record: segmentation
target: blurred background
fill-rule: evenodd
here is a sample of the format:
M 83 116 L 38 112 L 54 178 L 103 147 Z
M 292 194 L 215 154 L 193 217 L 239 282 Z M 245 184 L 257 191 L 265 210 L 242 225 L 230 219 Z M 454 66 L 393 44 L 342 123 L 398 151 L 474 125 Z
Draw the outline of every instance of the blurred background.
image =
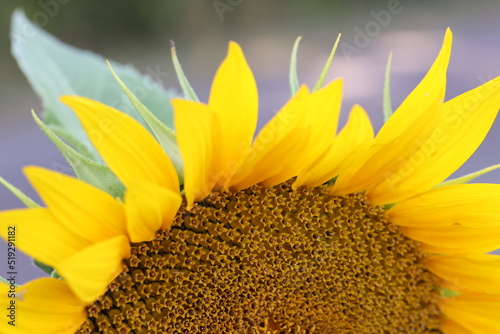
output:
M 207 100 L 212 78 L 227 49 L 228 40 L 234 40 L 240 43 L 255 74 L 260 94 L 260 127 L 289 99 L 288 76 L 289 60 L 293 42 L 299 35 L 303 36 L 298 56 L 300 82 L 313 86 L 338 34 L 342 32 L 342 43 L 337 51 L 328 79 L 343 77 L 345 84 L 342 124 L 353 103 L 361 104 L 370 114 L 377 131 L 382 124 L 382 89 L 387 55 L 393 50 L 392 85 L 392 104 L 395 109 L 424 75 L 439 51 L 445 29 L 450 26 L 454 33 L 453 52 L 449 68 L 447 100 L 500 75 L 500 5 L 497 0 L 486 1 L 390 0 L 386 1 L 352 0 L 310 0 L 304 1 L 282 0 L 168 0 L 160 1 L 110 0 L 106 1 L 60 0 L 8 0 L 0 2 L 0 175 L 34 198 L 38 199 L 20 171 L 24 165 L 38 165 L 57 170 L 66 163 L 52 144 L 37 127 L 30 115 L 30 109 L 41 112 L 41 104 L 10 54 L 9 25 L 14 8 L 23 8 L 28 17 L 61 40 L 77 47 L 91 50 L 115 61 L 131 64 L 144 73 L 157 73 L 156 79 L 166 87 L 178 88 L 170 57 L 169 40 L 174 39 L 184 70 L 202 101 Z M 454 176 L 462 175 L 500 162 L 498 144 L 500 137 L 500 124 L 498 120 L 482 147 Z M 23 283 L 43 273 L 18 254 L 22 269 L 18 275 L 18 283 Z M 22 207 L 22 203 L 0 186 L 0 210 Z M 480 182 L 500 182 L 500 171 L 480 178 Z M 4 256 L 0 260 L 0 276 L 7 270 Z M 4 242 L 0 246 L 0 254 L 4 254 L 6 248 Z

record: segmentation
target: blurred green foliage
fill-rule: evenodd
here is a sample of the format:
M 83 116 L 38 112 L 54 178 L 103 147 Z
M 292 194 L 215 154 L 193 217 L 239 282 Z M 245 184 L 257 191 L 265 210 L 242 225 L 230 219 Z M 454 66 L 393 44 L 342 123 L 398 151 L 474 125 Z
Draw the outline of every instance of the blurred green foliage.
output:
M 124 34 L 142 35 L 147 32 L 152 32 L 161 27 L 169 27 L 175 24 L 176 15 L 174 13 L 182 2 L 178 1 L 148 1 L 140 2 L 136 0 L 103 1 L 63 0 L 21 0 L 17 1 L 7 1 L 0 3 L 0 9 L 1 31 L 8 30 L 11 14 L 15 8 L 22 8 L 30 19 L 50 32 L 56 31 L 63 35 L 75 38 L 99 40 L 99 36 L 105 35 L 118 37 Z
M 268 18 L 286 17 L 292 15 L 298 15 L 303 18 L 330 15 L 334 12 L 347 12 L 375 8 L 386 5 L 387 0 L 225 0 L 150 0 L 143 1 L 129 0 L 13 0 L 0 1 L 0 32 L 8 31 L 10 16 L 15 8 L 20 8 L 24 9 L 28 17 L 49 32 L 57 31 L 59 35 L 73 39 L 92 40 L 99 43 L 101 36 L 106 35 L 107 40 L 111 36 L 125 36 L 129 37 L 161 33 L 167 31 L 183 32 L 201 28 L 207 24 L 216 25 L 222 23 L 221 17 L 217 15 L 216 3 L 225 4 L 232 8 L 231 15 L 225 15 L 223 22 L 226 29 L 239 26 L 246 27 L 249 23 L 260 24 Z

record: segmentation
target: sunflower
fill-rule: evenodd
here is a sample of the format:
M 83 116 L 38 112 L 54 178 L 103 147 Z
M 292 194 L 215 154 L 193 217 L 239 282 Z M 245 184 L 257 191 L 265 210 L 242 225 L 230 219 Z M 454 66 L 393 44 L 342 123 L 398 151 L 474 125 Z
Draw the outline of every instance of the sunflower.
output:
M 467 160 L 484 139 L 495 118 L 500 105 L 500 77 L 444 103 L 447 67 L 450 55 L 452 35 L 448 29 L 440 52 L 428 73 L 375 136 L 367 114 L 359 105 L 354 106 L 343 129 L 336 131 L 342 96 L 342 80 L 335 80 L 313 93 L 304 85 L 254 138 L 258 109 L 258 96 L 254 77 L 239 46 L 231 41 L 227 56 L 215 75 L 208 104 L 178 99 L 173 100 L 176 134 L 184 165 L 184 183 L 181 189 L 174 167 L 156 140 L 136 121 L 117 110 L 87 98 L 68 96 L 61 100 L 75 111 L 96 149 L 127 189 L 123 198 L 116 198 L 79 180 L 41 168 L 29 167 L 24 171 L 47 207 L 0 212 L 1 234 L 7 239 L 6 226 L 16 226 L 19 249 L 56 270 L 58 277 L 37 279 L 17 288 L 3 283 L 0 304 L 3 310 L 14 305 L 18 316 L 14 327 L 5 321 L 0 322 L 1 333 L 431 333 L 495 333 L 500 331 L 500 257 L 488 253 L 500 247 L 500 184 L 440 184 Z

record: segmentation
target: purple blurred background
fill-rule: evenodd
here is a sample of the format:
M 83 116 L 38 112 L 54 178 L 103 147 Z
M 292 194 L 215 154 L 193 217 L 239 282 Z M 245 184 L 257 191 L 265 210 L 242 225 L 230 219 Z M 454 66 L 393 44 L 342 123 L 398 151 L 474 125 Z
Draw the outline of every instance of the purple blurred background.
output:
M 178 87 L 170 59 L 168 39 L 175 39 L 178 54 L 188 77 L 202 100 L 206 101 L 214 72 L 225 55 L 228 41 L 234 40 L 240 43 L 253 70 L 259 87 L 260 101 L 260 127 L 289 99 L 288 78 L 289 57 L 294 40 L 299 35 L 303 36 L 299 53 L 299 78 L 302 84 L 314 85 L 338 33 L 342 30 L 344 47 L 338 50 L 328 80 L 342 76 L 346 85 L 341 123 L 345 122 L 347 112 L 354 103 L 360 104 L 369 112 L 377 131 L 382 124 L 382 89 L 386 60 L 390 51 L 394 51 L 392 74 L 392 101 L 394 109 L 422 78 L 439 50 L 445 29 L 450 26 L 454 33 L 454 46 L 449 68 L 447 100 L 500 75 L 500 4 L 496 1 L 471 2 L 467 1 L 338 1 L 335 7 L 320 1 L 308 1 L 306 6 L 298 1 L 231 1 L 183 2 L 171 6 L 172 11 L 149 9 L 155 16 L 143 27 L 126 15 L 121 16 L 93 1 L 96 13 L 78 17 L 78 1 L 59 0 L 56 12 L 43 27 L 66 42 L 84 49 L 90 49 L 115 61 L 132 64 L 143 73 L 153 68 L 161 73 L 161 83 L 167 87 Z M 40 102 L 21 73 L 9 52 L 8 27 L 13 6 L 3 2 L 0 7 L 0 175 L 34 198 L 38 198 L 23 176 L 21 169 L 28 164 L 57 169 L 66 164 L 63 158 L 31 119 L 30 110 L 41 111 Z M 454 176 L 462 175 L 500 162 L 498 147 L 500 136 L 500 124 L 498 120 L 480 149 Z M 44 274 L 18 253 L 19 266 L 18 284 Z M 0 186 L 0 210 L 23 207 L 21 203 L 4 188 Z M 52 0 L 27 2 L 27 17 L 33 20 Z M 500 172 L 496 171 L 480 178 L 478 182 L 500 182 Z M 111 26 L 106 26 L 98 22 L 99 15 L 113 17 Z M 0 255 L 0 276 L 6 272 L 5 256 Z M 0 254 L 4 254 L 6 247 L 3 241 L 0 245 Z M 348 47 L 356 48 L 353 54 L 346 52 Z M 111 1 L 116 7 L 123 3 Z

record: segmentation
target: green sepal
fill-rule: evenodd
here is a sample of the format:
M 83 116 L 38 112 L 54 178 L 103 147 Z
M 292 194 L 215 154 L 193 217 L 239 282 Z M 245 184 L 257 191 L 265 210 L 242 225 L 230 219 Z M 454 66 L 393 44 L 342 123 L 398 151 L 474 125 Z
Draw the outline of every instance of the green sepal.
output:
M 469 182 L 476 178 L 485 174 L 492 171 L 500 168 L 500 164 L 497 164 L 469 174 L 451 180 L 445 181 L 439 184 L 436 188 L 439 187 L 453 185 L 464 184 Z
M 50 277 L 53 278 L 59 279 L 62 280 L 62 277 L 55 271 L 57 270 L 53 270 L 50 274 Z
M 390 75 L 392 60 L 392 52 L 390 52 L 388 58 L 385 72 L 385 76 L 383 92 L 383 108 L 384 122 L 387 122 L 390 117 L 392 116 L 393 112 L 391 101 L 390 90 Z
M 171 39 L 170 43 L 171 47 L 171 53 L 173 65 L 175 70 L 176 74 L 178 80 L 184 95 L 185 99 L 193 101 L 199 102 L 199 99 L 194 90 L 190 84 L 182 69 L 182 67 L 178 59 L 174 42 Z
M 455 297 L 460 295 L 461 293 L 445 288 L 441 287 L 439 290 L 442 297 L 445 298 L 450 298 Z
M 339 43 L 341 38 L 341 34 L 340 32 L 336 40 L 322 71 L 312 91 L 316 91 L 322 88 L 327 74 L 330 68 Z
M 51 267 L 35 259 L 33 259 L 33 264 L 42 270 L 46 273 L 50 275 L 55 271 L 54 268 Z
M 290 94 L 292 98 L 295 95 L 299 88 L 299 83 L 297 69 L 297 57 L 298 49 L 300 41 L 302 38 L 302 36 L 298 36 L 294 43 L 292 50 L 290 62 L 289 74 L 289 78 Z
M 3 283 L 9 285 L 11 284 L 8 280 L 1 276 L 0 277 L 0 283 Z M 13 284 L 17 287 L 21 285 L 18 284 Z
M 335 185 L 337 178 L 338 180 L 338 175 L 328 181 L 326 182 L 328 183 L 326 183 L 328 187 L 331 187 Z
M 383 209 L 387 211 L 388 210 L 393 207 L 396 203 L 389 203 L 391 204 L 387 204 L 383 205 Z
M 78 95 L 87 97 L 117 108 L 133 117 L 144 125 L 145 123 L 115 81 L 107 67 L 104 58 L 91 52 L 78 49 L 63 43 L 44 31 L 28 20 L 22 11 L 18 10 L 13 13 L 11 29 L 12 53 L 22 71 L 35 91 L 41 99 L 44 110 L 42 119 L 47 127 L 58 134 L 60 138 L 68 143 L 75 142 L 87 148 L 82 154 L 94 161 L 103 162 L 89 140 L 79 121 L 72 110 L 59 101 L 61 95 Z M 155 112 L 157 117 L 166 125 L 172 127 L 173 121 L 173 111 L 169 100 L 176 95 L 173 91 L 165 90 L 158 81 L 168 76 L 167 72 L 161 71 L 158 67 L 154 68 L 147 67 L 146 71 L 150 75 L 143 75 L 132 67 L 114 63 L 114 68 L 128 87 L 133 87 L 136 95 L 141 97 L 142 103 Z
M 94 149 L 93 145 L 88 141 L 80 142 L 76 136 L 63 127 L 58 125 L 53 125 L 49 127 L 51 131 L 55 134 L 77 152 L 90 159 L 100 163 L 104 163 L 100 157 L 101 156 L 94 157 L 94 153 L 92 153 Z
M 114 197 L 122 197 L 125 189 L 123 184 L 121 182 L 111 171 L 106 165 L 98 163 L 84 156 L 76 151 L 64 142 L 38 118 L 36 114 L 32 110 L 32 114 L 35 121 L 47 136 L 57 147 L 73 170 L 77 178 L 86 182 L 108 193 Z
M 183 162 L 177 144 L 175 132 L 160 121 L 147 107 L 143 105 L 123 82 L 115 72 L 109 62 L 108 63 L 109 69 L 117 82 L 129 99 L 130 101 L 149 127 L 164 150 L 169 157 L 176 171 L 181 185 L 183 182 Z
M 14 195 L 25 205 L 29 208 L 36 208 L 41 206 L 36 203 L 36 202 L 26 195 L 19 189 L 4 179 L 4 178 L 0 177 L 0 183 L 4 186 Z

